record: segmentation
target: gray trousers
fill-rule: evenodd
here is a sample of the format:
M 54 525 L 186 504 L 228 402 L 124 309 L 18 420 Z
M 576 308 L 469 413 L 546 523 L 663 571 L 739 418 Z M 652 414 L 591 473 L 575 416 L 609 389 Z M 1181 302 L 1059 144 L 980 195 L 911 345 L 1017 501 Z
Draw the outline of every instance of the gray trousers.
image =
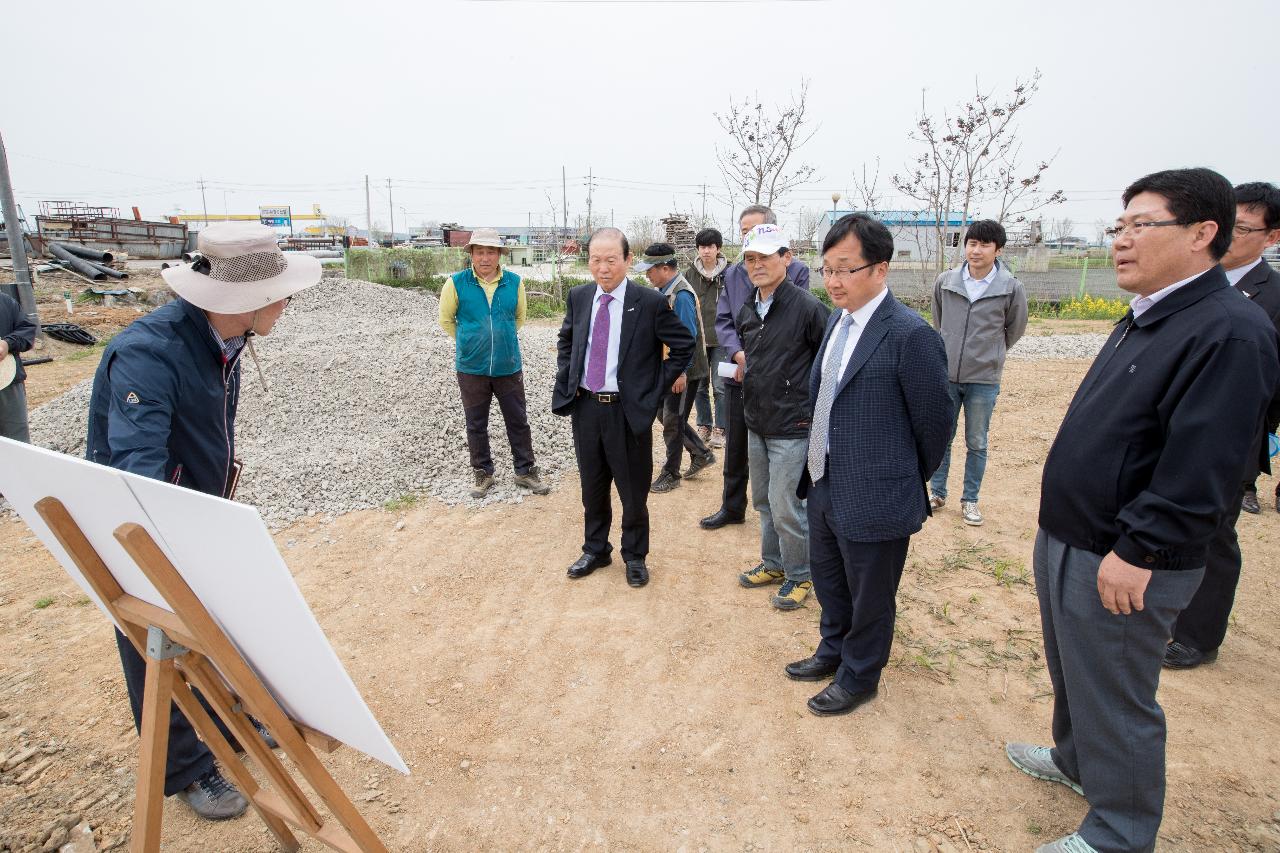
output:
M 1047 664 L 1055 695 L 1052 725 L 1054 761 L 1063 773 L 1082 784 L 1090 809 L 1077 832 L 1101 853 L 1145 853 L 1154 850 L 1164 802 L 1166 725 L 1163 711 L 1156 699 L 1163 655 L 1178 613 L 1191 601 L 1205 570 L 1154 571 L 1144 595 L 1144 609 L 1127 615 L 1112 615 L 1102 606 L 1097 588 L 1098 555 L 1069 546 L 1040 529 L 1035 543 L 1034 564 Z
M 24 382 L 15 382 L 0 391 L 0 436 L 30 444 L 27 404 Z

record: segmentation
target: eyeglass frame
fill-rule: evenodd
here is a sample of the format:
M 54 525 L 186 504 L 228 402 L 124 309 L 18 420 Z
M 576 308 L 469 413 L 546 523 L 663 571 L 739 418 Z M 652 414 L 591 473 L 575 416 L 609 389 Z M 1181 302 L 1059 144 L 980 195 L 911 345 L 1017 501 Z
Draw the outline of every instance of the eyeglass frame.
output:
M 1234 235 L 1246 237 L 1253 233 L 1270 231 L 1275 229 L 1264 227 L 1251 227 L 1239 224 L 1235 224 L 1232 229 Z
M 1111 227 L 1104 230 L 1104 234 L 1114 240 L 1119 238 L 1131 230 L 1135 238 L 1149 228 L 1173 226 L 1189 226 L 1196 223 L 1187 222 L 1177 219 L 1146 222 L 1135 222 Z
M 825 280 L 829 277 L 833 279 L 841 277 L 847 277 L 874 266 L 881 262 L 872 262 L 853 269 L 837 269 L 826 267 L 822 267 L 818 269 L 819 275 Z

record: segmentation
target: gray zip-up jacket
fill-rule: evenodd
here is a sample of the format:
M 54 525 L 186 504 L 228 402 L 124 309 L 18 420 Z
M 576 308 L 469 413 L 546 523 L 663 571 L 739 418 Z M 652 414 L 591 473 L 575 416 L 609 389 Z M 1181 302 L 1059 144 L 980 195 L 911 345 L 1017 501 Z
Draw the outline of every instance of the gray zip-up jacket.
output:
M 983 296 L 971 304 L 963 280 L 965 265 L 942 273 L 935 282 L 932 299 L 932 323 L 942 336 L 947 353 L 949 381 L 958 383 L 999 384 L 1007 352 L 1024 334 L 1028 317 L 1028 308 L 1023 284 L 1010 273 L 1005 265 L 997 259 L 995 275 Z

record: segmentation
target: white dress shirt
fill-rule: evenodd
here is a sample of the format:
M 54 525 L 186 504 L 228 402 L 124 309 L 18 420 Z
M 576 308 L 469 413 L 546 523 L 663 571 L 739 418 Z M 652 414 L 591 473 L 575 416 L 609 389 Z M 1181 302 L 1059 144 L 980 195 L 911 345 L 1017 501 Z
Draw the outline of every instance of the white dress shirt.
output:
M 962 279 L 969 301 L 974 303 L 984 295 L 995 275 L 997 265 L 993 264 L 987 274 L 982 279 L 976 279 L 970 274 L 968 262 L 963 265 Z
M 614 299 L 608 306 L 610 320 L 606 368 L 603 387 L 599 389 L 601 393 L 615 393 L 619 391 L 617 376 L 620 340 L 620 331 L 623 318 L 625 295 L 628 282 L 625 278 L 609 295 Z M 590 362 L 591 347 L 594 334 L 594 328 L 601 298 L 605 293 L 598 283 L 590 309 L 589 330 L 586 347 L 581 388 L 587 388 L 585 381 Z
M 841 380 L 863 331 L 875 311 L 883 301 L 888 292 L 886 287 L 862 307 L 853 312 L 842 310 L 840 320 L 834 328 L 832 335 L 832 345 L 839 332 L 839 323 L 843 321 L 846 316 L 853 316 L 853 322 L 850 327 L 844 350 L 841 356 L 840 370 L 836 378 L 837 383 Z
M 1237 285 L 1250 271 L 1263 262 L 1263 260 L 1260 256 L 1254 263 L 1231 270 L 1226 270 L 1225 273 L 1228 279 L 1229 283 L 1233 286 Z
M 1147 296 L 1138 296 L 1131 300 L 1130 307 L 1135 318 L 1139 317 L 1143 313 L 1152 307 L 1158 302 L 1176 290 L 1184 286 L 1204 274 L 1208 270 L 1204 270 L 1184 279 L 1174 283 Z

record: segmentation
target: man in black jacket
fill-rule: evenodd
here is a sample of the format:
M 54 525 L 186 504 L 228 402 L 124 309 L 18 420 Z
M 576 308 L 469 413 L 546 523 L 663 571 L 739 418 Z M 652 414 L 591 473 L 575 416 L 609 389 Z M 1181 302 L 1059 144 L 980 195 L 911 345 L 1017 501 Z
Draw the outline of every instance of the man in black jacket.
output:
M 743 261 L 755 289 L 735 317 L 735 328 L 744 351 L 743 395 L 752 502 L 761 519 L 761 563 L 739 576 L 740 585 L 749 588 L 782 584 L 770 602 L 780 610 L 800 608 L 812 588 L 808 548 L 808 529 L 804 503 L 795 493 L 804 467 L 811 415 L 808 392 L 808 375 L 822 340 L 829 311 L 806 289 L 788 285 L 787 269 L 792 259 L 787 240 L 775 223 L 755 226 L 744 239 Z
M 588 266 L 596 283 L 572 288 L 558 340 L 557 375 L 552 404 L 554 414 L 571 416 L 575 450 L 580 472 L 585 531 L 581 557 L 568 568 L 568 577 L 577 580 L 612 562 L 609 538 L 612 516 L 609 484 L 616 482 L 623 510 L 621 547 L 628 583 L 635 588 L 648 583 L 649 520 L 647 502 L 652 475 L 652 429 L 662 397 L 673 387 L 693 354 L 694 340 L 660 292 L 625 279 L 632 257 L 626 236 L 616 228 L 601 228 L 588 241 Z M 664 359 L 663 346 L 670 348 Z
M 23 312 L 17 300 L 5 293 L 0 293 L 0 436 L 29 444 L 28 416 L 25 389 L 26 374 L 17 354 L 32 349 L 38 328 Z M 12 380 L 6 384 L 4 380 L 6 373 L 4 364 L 10 357 L 14 360 Z
M 1053 749 L 1011 742 L 1007 757 L 1028 775 L 1069 786 L 1085 797 L 1090 808 L 1077 832 L 1040 850 L 1153 851 L 1163 809 L 1165 720 L 1156 695 L 1165 647 L 1177 614 L 1188 605 L 1204 574 L 1208 544 L 1221 520 L 1238 503 L 1244 464 L 1280 375 L 1276 332 L 1260 309 L 1231 288 L 1218 262 L 1230 244 L 1236 206 L 1230 183 L 1208 169 L 1181 169 L 1147 175 L 1124 191 L 1125 210 L 1112 231 L 1118 285 L 1135 295 L 1130 309 L 1104 345 L 1072 401 L 1045 464 L 1034 561 L 1048 669 L 1054 690 Z
M 1210 542 L 1204 577 L 1189 606 L 1180 614 L 1163 662 L 1166 667 L 1180 669 L 1192 668 L 1215 660 L 1225 636 L 1243 563 L 1235 526 L 1241 510 L 1255 514 L 1260 512 L 1256 490 L 1256 475 L 1263 471 L 1270 473 L 1266 435 L 1274 432 L 1280 419 L 1280 395 L 1276 396 L 1259 431 L 1258 447 L 1249 452 L 1241 497 L 1223 517 Z M 1280 331 L 1280 274 L 1261 258 L 1264 250 L 1280 241 L 1280 189 L 1269 183 L 1249 183 L 1235 187 L 1236 219 L 1231 245 L 1221 262 L 1229 282 L 1266 312 L 1274 326 Z M 1276 507 L 1280 512 L 1280 487 L 1277 487 Z

